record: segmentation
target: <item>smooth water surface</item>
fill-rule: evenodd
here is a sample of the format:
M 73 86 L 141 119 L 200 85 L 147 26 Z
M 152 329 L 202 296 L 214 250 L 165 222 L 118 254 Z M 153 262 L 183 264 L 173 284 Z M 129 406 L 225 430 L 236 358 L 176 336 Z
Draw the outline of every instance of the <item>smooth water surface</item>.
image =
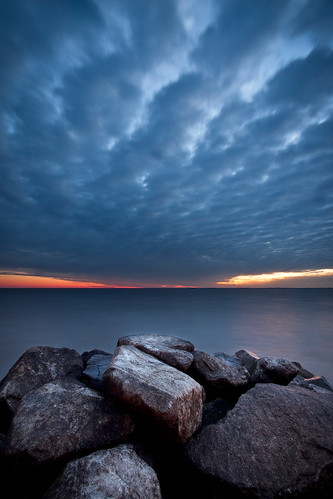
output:
M 154 333 L 176 335 L 192 341 L 197 349 L 212 353 L 219 351 L 233 353 L 242 348 L 249 349 L 261 356 L 270 355 L 298 361 L 314 373 L 324 375 L 333 385 L 333 289 L 143 289 L 137 290 L 117 289 L 79 289 L 75 290 L 43 289 L 24 289 L 17 290 L 1 289 L 0 297 L 0 380 L 25 350 L 34 345 L 65 346 L 76 349 L 79 353 L 96 348 L 112 352 L 116 346 L 117 339 L 124 335 L 138 333 Z

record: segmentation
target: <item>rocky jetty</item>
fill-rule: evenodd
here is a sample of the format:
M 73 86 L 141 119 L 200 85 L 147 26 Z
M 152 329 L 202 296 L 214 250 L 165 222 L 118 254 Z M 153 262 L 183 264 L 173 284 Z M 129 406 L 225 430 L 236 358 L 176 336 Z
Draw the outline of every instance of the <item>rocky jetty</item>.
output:
M 148 334 L 120 337 L 114 354 L 95 349 L 81 354 L 67 348 L 33 347 L 23 354 L 0 384 L 0 453 L 1 485 L 6 497 L 21 499 L 58 499 L 109 498 L 176 499 L 257 497 L 261 498 L 296 497 L 333 497 L 333 391 L 327 380 L 309 371 L 297 362 L 260 356 L 242 349 L 233 355 L 222 352 L 211 354 L 196 350 L 190 341 L 170 336 Z

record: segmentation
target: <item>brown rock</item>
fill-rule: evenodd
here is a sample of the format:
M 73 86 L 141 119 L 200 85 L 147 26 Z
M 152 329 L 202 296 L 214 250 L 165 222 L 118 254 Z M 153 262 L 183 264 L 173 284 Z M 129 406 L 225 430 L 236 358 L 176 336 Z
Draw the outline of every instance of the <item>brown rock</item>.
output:
M 133 346 L 127 345 L 118 347 L 103 377 L 103 388 L 106 394 L 113 396 L 125 403 L 136 412 L 147 418 L 165 435 L 173 439 L 184 442 L 194 433 L 201 423 L 203 400 L 203 389 L 197 382 L 184 373 L 145 353 Z

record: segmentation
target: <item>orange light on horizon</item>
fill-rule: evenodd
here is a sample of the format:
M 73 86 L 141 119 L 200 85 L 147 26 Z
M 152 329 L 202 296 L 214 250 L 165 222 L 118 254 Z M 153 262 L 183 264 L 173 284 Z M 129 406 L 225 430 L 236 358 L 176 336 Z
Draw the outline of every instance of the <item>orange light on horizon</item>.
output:
M 97 282 L 77 280 L 73 278 L 73 279 L 48 276 L 39 276 L 33 275 L 27 272 L 13 271 L 9 272 L 5 271 L 0 271 L 0 288 L 83 288 L 114 289 L 132 289 L 155 288 L 197 288 L 195 286 L 176 284 L 146 284 L 108 284 Z
M 101 288 L 99 289 L 108 288 L 140 288 L 140 286 L 114 285 L 109 285 L 102 283 L 98 283 L 94 282 L 73 280 L 63 278 L 40 276 L 36 276 L 23 273 L 16 274 L 0 274 L 0 288 Z
M 275 272 L 267 274 L 247 275 L 241 275 L 230 278 L 224 281 L 215 282 L 218 285 L 241 286 L 267 284 L 276 281 L 282 281 L 300 278 L 323 277 L 329 277 L 333 276 L 333 269 L 319 269 L 315 270 L 310 270 L 290 272 Z

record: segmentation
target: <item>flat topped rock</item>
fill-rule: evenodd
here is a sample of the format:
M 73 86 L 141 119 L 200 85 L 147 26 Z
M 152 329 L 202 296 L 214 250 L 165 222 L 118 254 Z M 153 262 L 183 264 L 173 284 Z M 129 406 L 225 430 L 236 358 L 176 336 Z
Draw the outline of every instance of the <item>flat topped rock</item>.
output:
M 14 456 L 19 459 L 23 458 L 33 464 L 38 464 L 76 456 L 84 452 L 90 452 L 125 441 L 134 430 L 134 423 L 132 417 L 114 401 L 108 401 L 100 394 L 77 381 L 69 379 L 59 379 L 44 385 L 33 392 L 27 394 L 22 400 L 15 414 L 9 431 L 6 452 L 7 456 Z
M 118 347 L 103 377 L 103 389 L 106 394 L 114 397 L 125 403 L 136 412 L 147 418 L 164 434 L 173 439 L 184 442 L 194 433 L 201 423 L 203 402 L 203 388 L 193 379 L 184 373 L 172 367 L 131 345 Z
M 136 335 L 124 336 L 118 340 L 118 346 L 125 345 L 132 345 L 143 351 L 184 372 L 188 370 L 193 361 L 193 357 L 191 353 L 194 349 L 194 345 L 190 342 L 177 337 L 165 335 L 151 334 L 142 334 Z
M 324 394 L 315 392 L 296 386 L 267 385 L 259 384 L 240 397 L 235 407 L 220 422 L 206 427 L 187 443 L 187 455 L 195 467 L 217 480 L 227 493 L 234 492 L 229 497 L 238 497 L 237 492 L 252 497 L 270 498 L 292 494 L 309 497 L 329 497 L 328 491 L 332 492 L 333 448 L 333 395 L 329 392 Z
M 56 348 L 45 346 L 37 346 L 29 349 L 22 355 L 9 371 L 0 384 L 0 408 L 6 413 L 7 425 L 10 421 L 12 416 L 20 401 L 24 395 L 57 378 L 64 377 L 68 377 L 79 378 L 83 370 L 84 366 L 81 356 L 74 350 L 66 348 Z
M 116 448 L 98 451 L 69 463 L 65 468 L 63 473 L 57 482 L 44 497 L 48 499 L 56 499 L 73 498 L 77 499 L 98 498 L 106 498 L 123 499 L 127 498 L 140 499 L 161 499 L 160 485 L 155 471 L 144 461 L 139 457 L 131 445 L 121 445 Z

